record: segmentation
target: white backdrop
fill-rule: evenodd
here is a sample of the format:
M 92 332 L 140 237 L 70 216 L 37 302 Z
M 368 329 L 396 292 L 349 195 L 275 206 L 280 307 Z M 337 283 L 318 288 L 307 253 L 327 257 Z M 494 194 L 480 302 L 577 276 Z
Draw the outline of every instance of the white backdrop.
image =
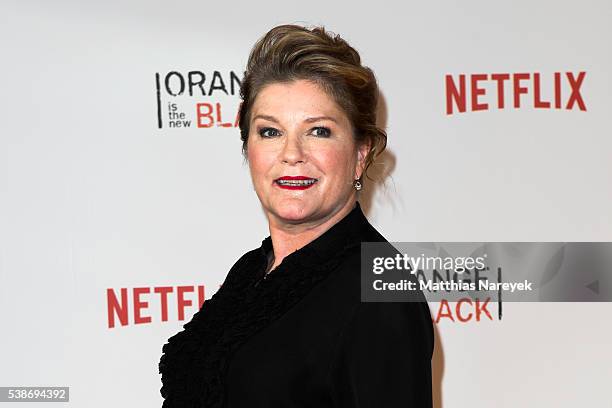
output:
M 3 1 L 0 16 L 2 98 L 0 109 L 0 386 L 70 386 L 70 407 L 160 406 L 158 363 L 162 346 L 182 325 L 197 309 L 199 285 L 209 298 L 239 256 L 258 245 L 269 232 L 242 157 L 238 128 L 233 126 L 240 97 L 231 91 L 231 71 L 241 77 L 252 44 L 271 27 L 280 23 L 319 24 L 349 40 L 378 77 L 383 98 L 379 119 L 389 133 L 389 143 L 378 172 L 385 182 L 367 185 L 362 201 L 369 219 L 391 241 L 612 241 L 611 48 L 612 6 L 605 1 L 423 2 L 408 4 L 312 1 L 298 5 L 277 1 L 241 3 L 113 1 L 89 2 Z M 491 315 L 463 322 L 444 317 L 437 321 L 438 304 L 431 305 L 437 328 L 434 388 L 437 408 L 610 406 L 608 389 L 612 373 L 611 304 L 505 304 L 501 321 L 493 305 Z M 163 80 L 172 70 L 197 82 L 203 72 L 205 96 L 196 85 L 194 94 L 169 95 Z M 447 114 L 446 74 L 459 86 L 460 74 L 466 75 L 466 112 Z M 584 76 L 578 90 L 586 111 L 576 102 L 565 110 L 571 91 L 567 73 Z M 494 73 L 508 73 L 503 110 L 498 108 L 497 83 L 489 78 Z M 170 128 L 170 103 L 191 122 L 191 127 Z M 475 82 L 476 102 L 489 104 L 488 110 L 472 111 L 472 78 L 479 73 L 489 79 Z M 551 109 L 535 107 L 534 73 L 540 75 L 540 100 L 552 102 Z M 560 72 L 561 109 L 555 109 L 555 72 Z M 517 83 L 519 108 L 513 106 L 516 73 L 529 75 Z M 171 74 L 169 86 L 175 94 L 180 85 L 179 74 Z M 197 127 L 199 102 L 202 125 L 214 120 L 211 127 Z M 155 74 L 161 76 L 159 101 Z

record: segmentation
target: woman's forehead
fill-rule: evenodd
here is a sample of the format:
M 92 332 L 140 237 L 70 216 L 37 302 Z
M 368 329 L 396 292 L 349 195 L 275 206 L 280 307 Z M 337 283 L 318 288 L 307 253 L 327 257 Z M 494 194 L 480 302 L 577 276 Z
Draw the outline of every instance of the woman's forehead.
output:
M 332 97 L 327 94 L 321 87 L 311 81 L 303 80 L 288 82 L 278 82 L 266 85 L 259 92 L 254 102 L 252 112 L 252 121 L 258 118 L 275 121 L 287 119 L 309 121 L 322 120 L 326 119 L 342 124 L 346 123 L 347 119 L 345 114 Z

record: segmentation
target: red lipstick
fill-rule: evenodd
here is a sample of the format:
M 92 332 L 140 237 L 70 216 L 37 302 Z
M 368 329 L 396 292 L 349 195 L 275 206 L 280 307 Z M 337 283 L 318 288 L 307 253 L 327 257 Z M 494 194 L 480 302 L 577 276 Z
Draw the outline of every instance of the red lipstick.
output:
M 303 190 L 307 189 L 311 187 L 318 182 L 318 179 L 304 176 L 282 176 L 282 177 L 275 179 L 274 182 L 277 186 L 284 189 L 293 190 Z

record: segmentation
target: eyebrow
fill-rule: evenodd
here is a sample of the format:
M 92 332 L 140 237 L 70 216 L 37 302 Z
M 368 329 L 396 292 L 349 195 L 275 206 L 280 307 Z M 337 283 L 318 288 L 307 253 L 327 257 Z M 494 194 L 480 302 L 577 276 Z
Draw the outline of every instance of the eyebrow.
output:
M 329 120 L 338 123 L 338 122 L 334 117 L 328 116 L 319 116 L 315 117 L 306 118 L 303 122 L 309 123 L 318 122 L 316 121 L 325 120 Z M 271 121 L 276 123 L 280 123 L 275 117 L 270 115 L 258 114 L 258 115 L 254 116 L 252 120 L 259 119 L 257 118 Z

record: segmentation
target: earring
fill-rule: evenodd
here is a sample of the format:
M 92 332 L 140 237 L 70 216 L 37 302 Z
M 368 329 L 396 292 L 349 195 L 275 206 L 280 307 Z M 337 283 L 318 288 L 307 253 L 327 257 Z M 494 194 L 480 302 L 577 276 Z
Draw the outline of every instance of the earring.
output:
M 359 179 L 356 179 L 353 184 L 355 189 L 358 191 L 362 189 L 362 184 Z

